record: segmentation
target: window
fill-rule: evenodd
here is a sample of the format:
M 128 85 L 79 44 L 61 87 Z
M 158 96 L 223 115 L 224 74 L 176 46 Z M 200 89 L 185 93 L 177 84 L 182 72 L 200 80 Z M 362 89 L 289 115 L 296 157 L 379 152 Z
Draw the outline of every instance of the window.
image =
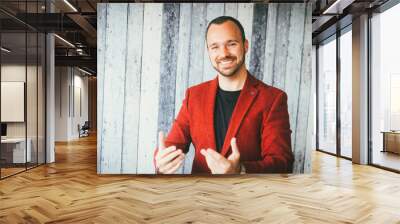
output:
M 399 4 L 379 14 L 375 14 L 371 19 L 371 38 L 372 42 L 371 55 L 372 65 L 371 78 L 371 120 L 372 160 L 372 164 L 378 165 L 397 170 L 400 170 L 400 103 L 399 99 L 400 93 L 400 65 L 399 61 L 400 43 L 400 33 L 397 27 L 400 20 L 400 4 Z
M 331 41 L 326 42 L 325 44 L 319 45 L 318 52 L 318 109 L 318 149 L 332 153 L 336 153 L 336 40 L 334 36 Z
M 348 27 L 349 31 L 345 31 L 340 37 L 340 154 L 345 157 L 352 158 L 352 36 L 351 27 L 352 26 Z

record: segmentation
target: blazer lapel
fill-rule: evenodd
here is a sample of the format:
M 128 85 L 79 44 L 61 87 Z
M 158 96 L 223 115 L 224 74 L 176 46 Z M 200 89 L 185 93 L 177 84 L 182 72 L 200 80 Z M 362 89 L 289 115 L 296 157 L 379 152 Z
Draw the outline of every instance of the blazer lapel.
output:
M 203 131 L 207 134 L 207 139 L 208 147 L 215 150 L 216 148 L 215 134 L 214 125 L 214 109 L 216 97 L 218 86 L 218 77 L 215 78 L 215 79 L 211 81 L 208 87 L 206 94 L 204 94 L 203 101 L 204 108 L 205 128 Z
M 223 146 L 221 152 L 222 156 L 226 156 L 230 148 L 230 144 L 231 140 L 236 134 L 248 110 L 252 104 L 258 93 L 257 87 L 255 89 L 256 82 L 255 78 L 248 73 L 244 86 L 241 92 L 233 112 L 226 135 Z M 214 138 L 214 146 L 215 144 L 215 136 Z M 213 126 L 211 130 L 214 130 Z M 214 97 L 215 95 L 217 93 L 214 93 Z M 215 103 L 215 96 L 214 101 Z

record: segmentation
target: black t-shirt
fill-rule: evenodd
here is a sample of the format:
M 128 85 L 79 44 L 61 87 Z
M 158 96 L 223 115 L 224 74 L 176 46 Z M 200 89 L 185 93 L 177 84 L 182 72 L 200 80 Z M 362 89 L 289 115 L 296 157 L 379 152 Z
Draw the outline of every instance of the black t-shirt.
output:
M 219 88 L 218 89 L 215 103 L 214 118 L 214 124 L 215 136 L 217 151 L 220 152 L 222 148 L 229 125 L 233 111 L 241 91 L 242 90 L 236 91 L 226 91 Z

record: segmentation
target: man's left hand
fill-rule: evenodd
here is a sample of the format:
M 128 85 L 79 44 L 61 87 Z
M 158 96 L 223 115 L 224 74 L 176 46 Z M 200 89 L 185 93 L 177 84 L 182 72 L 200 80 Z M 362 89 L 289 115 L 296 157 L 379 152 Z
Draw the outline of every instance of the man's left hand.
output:
M 232 138 L 231 140 L 231 144 L 232 154 L 227 158 L 224 157 L 220 154 L 214 150 L 210 149 L 203 149 L 201 150 L 201 154 L 205 157 L 207 164 L 213 174 L 239 174 L 241 169 L 240 164 L 240 155 L 237 144 L 236 143 L 236 138 Z

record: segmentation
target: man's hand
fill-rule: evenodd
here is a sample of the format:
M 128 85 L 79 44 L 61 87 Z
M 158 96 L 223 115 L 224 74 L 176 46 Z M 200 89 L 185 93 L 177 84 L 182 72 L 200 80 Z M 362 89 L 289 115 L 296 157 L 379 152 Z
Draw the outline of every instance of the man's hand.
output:
M 202 149 L 201 152 L 202 155 L 205 156 L 207 164 L 213 174 L 239 174 L 240 172 L 240 155 L 237 144 L 236 143 L 236 138 L 232 138 L 231 143 L 232 153 L 227 159 L 214 150 L 210 149 Z
M 165 141 L 163 132 L 159 132 L 159 146 L 157 154 L 155 158 L 156 166 L 156 171 L 157 173 L 166 174 L 171 174 L 175 173 L 182 164 L 185 156 L 181 149 L 176 149 L 176 146 L 171 146 L 167 148 L 165 146 Z

